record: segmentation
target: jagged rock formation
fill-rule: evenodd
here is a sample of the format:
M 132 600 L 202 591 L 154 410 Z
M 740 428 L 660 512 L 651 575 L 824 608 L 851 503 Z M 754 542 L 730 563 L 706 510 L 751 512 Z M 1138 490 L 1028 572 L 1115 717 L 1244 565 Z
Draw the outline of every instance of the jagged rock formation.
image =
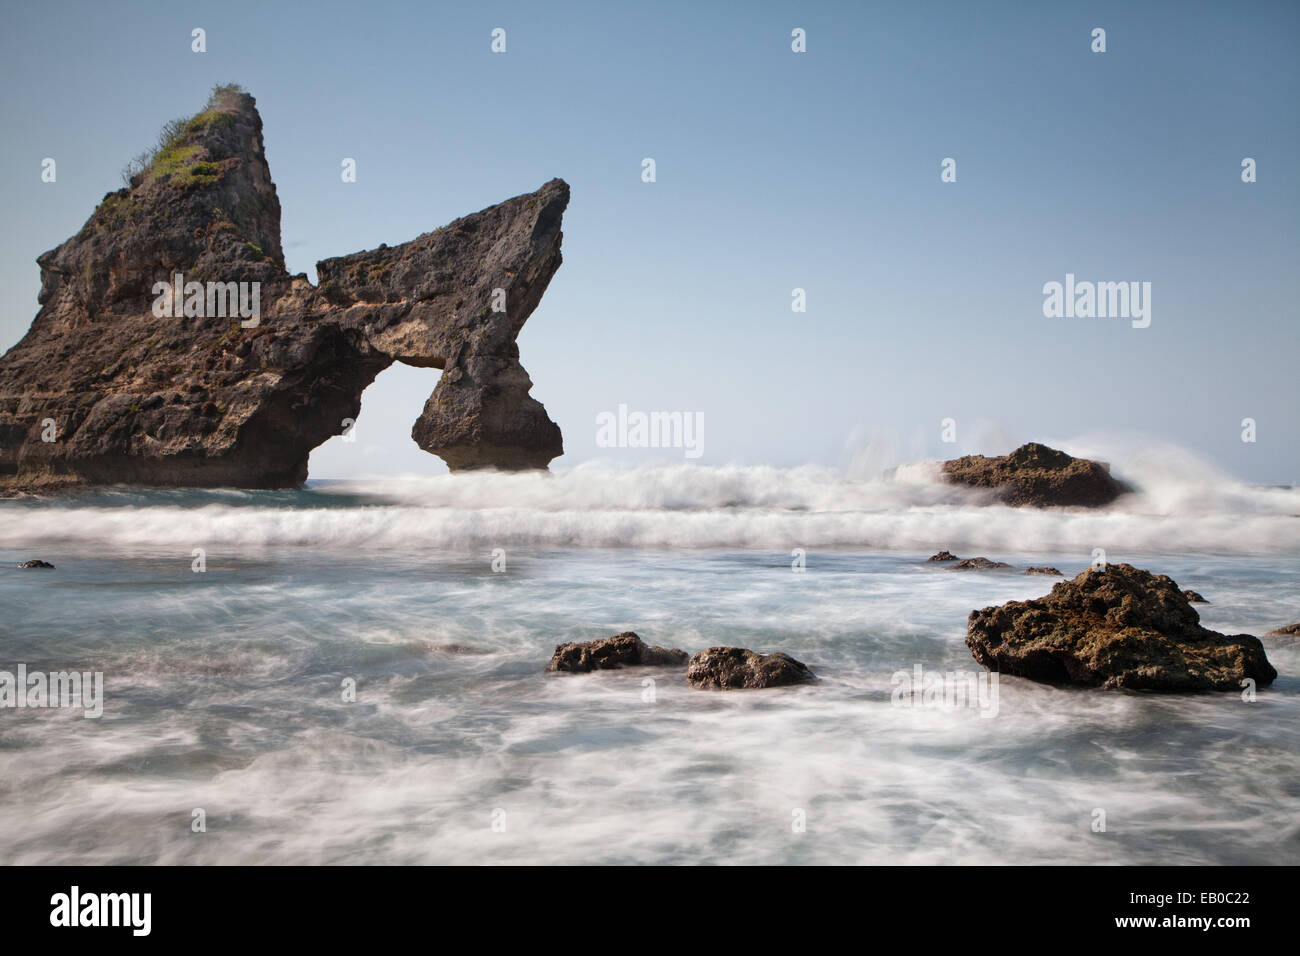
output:
M 1243 678 L 1252 678 L 1262 687 L 1278 676 L 1266 658 L 1261 640 L 1251 635 L 1226 636 L 1200 626 L 1198 614 L 1171 578 L 1122 564 L 1086 570 L 1071 580 L 1057 583 L 1046 597 L 973 611 L 969 616 L 966 642 L 976 660 L 989 670 L 1046 683 L 1173 692 L 1240 689 Z
M 687 664 L 688 655 L 684 651 L 646 645 L 635 632 L 623 632 L 609 638 L 586 642 L 573 642 L 556 645 L 552 658 L 546 670 L 583 673 L 598 669 L 614 669 L 633 666 L 670 666 Z
M 944 462 L 942 469 L 946 480 L 953 483 L 991 489 L 999 500 L 1009 505 L 1102 507 L 1130 489 L 1110 475 L 1108 466 L 1104 463 L 1077 458 L 1039 443 L 1027 443 L 1006 456 L 994 457 L 972 455 Z
M 789 685 L 814 681 L 816 677 L 806 665 L 780 651 L 764 655 L 745 648 L 733 647 L 712 647 L 698 653 L 690 659 L 686 676 L 689 686 L 705 689 L 755 689 Z
M 186 486 L 293 487 L 305 480 L 309 451 L 357 419 L 362 391 L 392 362 L 444 370 L 412 431 L 413 440 L 453 468 L 543 468 L 563 451 L 560 430 L 534 398 L 514 341 L 561 263 L 561 221 L 570 190 L 561 179 L 401 244 L 319 262 L 319 286 L 287 273 L 280 241 L 280 206 L 264 154 L 261 120 L 251 95 L 218 89 L 204 111 L 182 125 L 126 189 L 108 194 L 76 236 L 38 258 L 42 276 L 39 311 L 27 335 L 0 359 L 0 488 L 12 490 L 103 483 Z M 156 317 L 154 308 L 174 304 L 154 287 L 178 274 L 201 287 L 184 287 L 177 317 Z M 247 283 L 242 304 L 259 307 L 256 321 L 227 303 L 217 283 Z

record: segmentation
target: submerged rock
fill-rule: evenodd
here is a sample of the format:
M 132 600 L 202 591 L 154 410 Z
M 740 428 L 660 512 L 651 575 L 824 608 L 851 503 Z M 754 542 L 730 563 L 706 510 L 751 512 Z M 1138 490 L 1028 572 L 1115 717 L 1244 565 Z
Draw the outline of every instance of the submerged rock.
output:
M 782 652 L 765 655 L 740 647 L 713 647 L 698 653 L 691 658 L 687 672 L 687 683 L 694 687 L 718 689 L 765 688 L 815 681 L 815 676 L 807 666 Z
M 1104 463 L 1072 457 L 1066 453 L 1038 443 L 1027 443 L 1006 456 L 992 457 L 973 455 L 947 461 L 943 465 L 943 474 L 949 482 L 993 490 L 999 500 L 1009 505 L 1102 507 L 1130 489 L 1110 475 L 1108 466 Z
M 941 562 L 954 561 L 958 560 L 957 556 L 946 550 L 942 550 L 929 558 L 928 562 Z
M 663 666 L 682 665 L 687 663 L 688 655 L 679 649 L 667 649 L 657 646 L 646 646 L 635 632 L 624 632 L 609 638 L 587 642 L 573 642 L 556 645 L 552 658 L 547 667 L 548 671 L 578 672 L 634 666 Z
M 1253 678 L 1261 687 L 1278 676 L 1266 658 L 1260 639 L 1250 635 L 1227 636 L 1201 627 L 1197 613 L 1172 579 L 1124 564 L 1088 569 L 1069 581 L 1057 583 L 1045 597 L 970 612 L 966 642 L 976 660 L 989 670 L 1046 683 L 1173 692 L 1240 689 L 1242 678 Z
M 1038 574 L 1053 576 L 1063 576 L 1061 572 L 1054 567 L 1048 566 L 1030 566 L 1024 572 L 1025 575 Z
M 1196 591 L 1188 589 L 1182 592 L 1185 598 L 1191 603 L 1210 603 Z
M 130 179 L 130 186 L 107 195 L 77 234 L 41 257 L 40 309 L 25 337 L 0 359 L 0 494 L 120 482 L 159 486 L 283 488 L 304 482 L 310 450 L 350 428 L 360 412 L 360 395 L 379 373 L 395 362 L 443 372 L 411 433 L 416 443 L 455 470 L 543 468 L 563 450 L 560 430 L 529 392 L 532 384 L 520 361 L 516 339 L 561 263 L 561 222 L 570 188 L 559 179 L 411 240 L 317 263 L 320 286 L 286 271 L 280 231 L 281 207 L 265 156 L 261 121 L 252 96 L 227 88 L 216 91 L 204 112 L 168 128 L 172 139 Z
M 1277 628 L 1266 632 L 1266 636 L 1300 636 L 1300 623 L 1293 624 Z
M 1000 568 L 1008 568 L 1012 566 L 1008 563 L 992 561 L 983 556 L 974 558 L 962 560 L 952 566 L 949 570 L 993 569 Z
M 37 559 L 31 559 L 18 564 L 18 569 L 55 569 L 54 565 L 43 560 Z

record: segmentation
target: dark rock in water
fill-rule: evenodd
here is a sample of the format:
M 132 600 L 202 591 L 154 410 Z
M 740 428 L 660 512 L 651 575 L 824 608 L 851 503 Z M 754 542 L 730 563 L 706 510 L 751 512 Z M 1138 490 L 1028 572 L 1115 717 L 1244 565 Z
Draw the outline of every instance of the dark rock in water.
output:
M 1028 575 L 1035 574 L 1039 574 L 1053 576 L 1063 576 L 1061 572 L 1054 567 L 1048 566 L 1042 566 L 1038 567 L 1030 567 L 1025 570 L 1024 574 Z
M 949 570 L 993 569 L 1000 568 L 1008 568 L 1012 565 L 1002 562 L 996 562 L 982 556 L 974 558 L 962 560 L 952 566 Z
M 941 562 L 954 561 L 958 560 L 957 556 L 946 550 L 942 550 L 929 558 L 928 561 L 933 562 Z
M 588 672 L 597 669 L 607 669 L 634 666 L 670 666 L 687 664 L 688 655 L 684 651 L 645 645 L 635 632 L 624 632 L 609 638 L 587 642 L 571 642 L 557 645 L 547 671 Z
M 55 569 L 54 565 L 43 560 L 37 559 L 33 559 L 22 562 L 18 566 L 19 569 Z
M 687 683 L 698 688 L 727 689 L 766 688 L 814 681 L 816 677 L 807 666 L 786 654 L 780 652 L 764 655 L 739 647 L 713 647 L 700 652 L 691 658 L 687 672 Z
M 1057 583 L 1046 597 L 974 611 L 969 615 L 966 642 L 978 662 L 989 670 L 1047 683 L 1174 692 L 1240 689 L 1242 678 L 1252 678 L 1262 687 L 1278 675 L 1266 658 L 1260 639 L 1250 635 L 1226 636 L 1200 626 L 1199 617 L 1172 579 L 1124 564 L 1112 564 L 1102 568 L 1090 568 L 1069 581 Z
M 1110 475 L 1108 466 L 1104 463 L 1078 458 L 1037 443 L 1027 443 L 1008 455 L 999 457 L 968 456 L 944 462 L 943 472 L 948 482 L 992 489 L 999 500 L 1009 505 L 1099 507 L 1110 503 L 1129 489 Z
M 1185 598 L 1191 603 L 1203 603 L 1208 604 L 1209 602 L 1197 592 L 1189 589 L 1182 592 Z
M 1285 626 L 1266 632 L 1266 636 L 1300 636 L 1300 623 L 1297 623 Z
M 251 95 L 218 90 L 203 113 L 169 129 L 173 139 L 122 189 L 107 195 L 75 237 L 37 258 L 41 271 L 40 309 L 25 337 L 0 359 L 0 493 L 112 483 L 166 486 L 297 487 L 306 477 L 310 450 L 347 429 L 360 413 L 360 395 L 381 371 L 395 362 L 444 371 L 411 432 L 415 442 L 456 469 L 541 469 L 563 451 L 560 430 L 529 392 L 532 384 L 520 361 L 516 339 L 561 263 L 561 222 L 570 188 L 559 179 L 411 240 L 317 263 L 320 286 L 287 272 L 280 237 L 281 208 L 266 160 L 261 120 Z M 181 274 L 180 314 L 172 314 L 169 286 Z

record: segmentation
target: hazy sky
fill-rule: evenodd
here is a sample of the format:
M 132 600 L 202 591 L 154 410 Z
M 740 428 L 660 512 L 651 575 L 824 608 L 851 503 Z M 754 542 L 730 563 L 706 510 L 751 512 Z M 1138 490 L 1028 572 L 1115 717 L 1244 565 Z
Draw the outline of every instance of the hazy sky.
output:
M 556 467 L 599 456 L 631 463 L 684 453 L 597 448 L 595 415 L 618 408 L 704 413 L 702 463 L 842 464 L 869 440 L 903 458 L 1003 451 L 1016 442 L 1117 434 L 1188 446 L 1242 479 L 1300 481 L 1300 261 L 1300 3 L 384 3 L 6 3 L 3 10 L 0 175 L 0 348 L 16 343 L 37 311 L 37 255 L 71 236 L 165 120 L 199 110 L 214 82 L 238 82 L 256 97 L 280 200 L 287 265 L 314 278 L 317 259 L 400 242 L 561 175 L 572 185 L 561 268 L 520 338 L 521 358 L 568 449 Z M 408 437 L 438 372 L 394 366 L 366 394 L 353 445 L 333 440 L 312 456 L 312 476 L 445 470 Z M 1045 318 L 1043 286 L 1070 273 L 1080 280 L 1151 282 L 1151 325 L 1139 329 L 1123 318 Z M 357 183 L 340 182 L 341 158 L 357 159 Z M 42 158 L 57 159 L 57 183 L 41 183 Z M 206 29 L 207 53 L 191 52 L 191 28 Z M 941 420 L 956 420 L 957 445 L 941 442 Z M 494 27 L 506 29 L 507 53 L 490 52 Z M 1242 183 L 1242 158 L 1257 161 L 1257 183 Z M 1257 442 L 1240 441 L 1244 417 L 1257 420 Z M 793 28 L 806 29 L 807 53 L 791 52 Z M 955 158 L 957 182 L 941 183 L 941 161 Z M 807 312 L 792 312 L 792 289 L 806 289 Z M 644 157 L 656 160 L 657 182 L 641 181 Z M 1106 29 L 1106 53 L 1091 52 L 1095 27 Z

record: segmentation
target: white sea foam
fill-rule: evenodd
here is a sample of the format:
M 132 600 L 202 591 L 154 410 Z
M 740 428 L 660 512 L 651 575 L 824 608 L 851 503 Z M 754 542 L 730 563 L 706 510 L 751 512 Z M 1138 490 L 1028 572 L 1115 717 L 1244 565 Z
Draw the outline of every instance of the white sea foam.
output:
M 892 706 L 896 671 L 979 672 L 963 640 L 970 609 L 1043 595 L 1055 579 L 1021 574 L 1025 553 L 988 549 L 1016 571 L 955 573 L 912 556 L 809 549 L 806 571 L 792 574 L 788 551 L 511 548 L 507 573 L 491 572 L 488 554 L 437 553 L 418 540 L 421 514 L 445 522 L 454 509 L 392 504 L 361 506 L 340 493 L 331 507 L 274 510 L 259 499 L 221 493 L 222 505 L 166 506 L 182 529 L 147 525 L 157 508 L 81 507 L 90 529 L 119 514 L 148 542 L 173 532 L 179 551 L 154 559 L 111 544 L 46 549 L 58 572 L 0 571 L 0 644 L 6 660 L 88 665 L 105 673 L 105 716 L 95 723 L 55 710 L 9 714 L 0 755 L 0 841 L 14 864 L 483 863 L 1285 863 L 1294 857 L 1300 741 L 1300 642 L 1275 636 L 1262 639 L 1280 678 L 1249 704 L 1237 694 L 1167 696 L 1045 687 L 1011 677 L 1000 680 L 997 716 L 958 706 Z M 632 628 L 648 641 L 693 652 L 717 644 L 787 651 L 819 675 L 815 685 L 751 692 L 706 692 L 687 687 L 682 667 L 565 675 L 544 672 L 556 642 L 598 638 Z M 1293 584 L 1300 556 L 1162 554 L 1149 565 L 1213 601 L 1196 607 L 1207 625 L 1226 633 L 1262 633 L 1297 618 Z M 207 574 L 191 573 L 188 544 L 204 514 L 236 537 L 268 525 L 283 540 L 312 526 L 268 521 L 309 516 L 338 521 L 345 541 L 364 521 L 379 520 L 399 548 L 357 554 L 316 546 L 264 554 L 210 545 Z M 588 534 L 595 519 L 701 519 L 766 511 L 783 521 L 840 520 L 843 514 L 756 509 L 551 511 L 516 508 L 535 521 L 569 521 Z M 1034 558 L 1074 574 L 1090 557 L 1078 549 Z M 993 526 L 1021 511 L 940 505 Z M 498 509 L 465 510 L 469 521 L 489 521 Z M 191 830 L 194 809 L 206 812 L 206 834 Z M 355 678 L 356 702 L 341 698 L 344 678 Z M 1107 813 L 1108 833 L 1092 831 L 1096 810 Z
M 1121 476 L 1137 489 L 1106 509 L 1014 509 L 991 502 L 987 493 L 941 483 L 934 461 L 904 465 L 875 480 L 854 479 L 830 468 L 658 464 L 626 469 L 593 462 L 551 473 L 480 473 L 313 483 L 304 493 L 116 491 L 96 495 L 93 508 L 76 502 L 4 503 L 4 541 L 23 546 L 63 542 L 166 550 L 204 545 L 245 548 L 288 546 L 351 550 L 373 548 L 424 549 L 519 545 L 670 548 L 746 548 L 841 547 L 906 550 L 934 548 L 1039 551 L 1186 551 L 1232 553 L 1294 553 L 1300 549 L 1300 489 L 1250 486 L 1220 475 L 1185 452 L 1156 449 L 1132 456 Z

